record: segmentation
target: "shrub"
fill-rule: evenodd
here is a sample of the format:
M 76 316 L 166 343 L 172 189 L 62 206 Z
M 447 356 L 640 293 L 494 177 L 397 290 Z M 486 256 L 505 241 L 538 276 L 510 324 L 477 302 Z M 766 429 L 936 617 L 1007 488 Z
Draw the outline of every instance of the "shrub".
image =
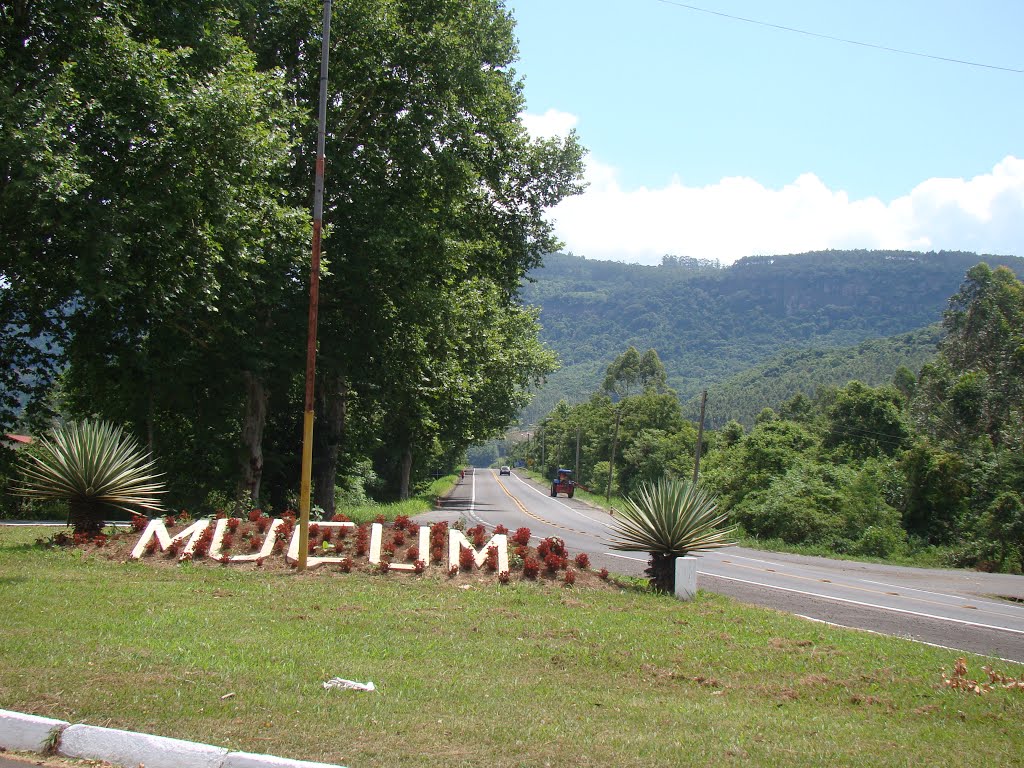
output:
M 544 563 L 547 570 L 551 575 L 556 574 L 558 570 L 566 568 L 567 563 L 567 559 L 559 556 L 553 552 L 549 552 L 544 559 Z
M 481 523 L 465 531 L 470 536 L 474 546 L 478 548 L 484 545 L 486 534 L 486 528 Z
M 906 533 L 901 528 L 874 526 L 869 526 L 854 546 L 855 554 L 884 558 L 904 552 L 907 547 L 907 540 Z
M 517 544 L 524 547 L 528 546 L 531 538 L 531 530 L 526 527 L 519 527 L 512 537 L 512 541 Z
M 575 563 L 578 568 L 583 569 L 589 568 L 590 564 L 590 559 L 588 553 L 582 552 L 577 554 L 574 560 Z
M 635 497 L 628 497 L 613 524 L 613 548 L 625 551 L 642 551 L 651 554 L 647 573 L 654 589 L 667 592 L 674 591 L 675 559 L 691 552 L 707 550 L 730 545 L 728 538 L 732 531 L 717 528 L 726 520 L 726 515 L 717 511 L 717 500 L 698 485 L 687 481 L 664 479 L 655 484 L 643 483 Z
M 75 532 L 93 534 L 101 533 L 106 507 L 113 507 L 130 512 L 136 507 L 157 512 L 163 508 L 157 497 L 165 492 L 150 454 L 143 451 L 137 441 L 112 424 L 101 421 L 75 422 L 53 429 L 47 437 L 40 438 L 36 451 L 26 452 L 22 465 L 22 481 L 11 490 L 17 495 L 40 501 L 67 501 L 70 507 L 70 522 Z
M 540 564 L 536 559 L 531 556 L 529 556 L 524 559 L 523 566 L 523 573 L 525 578 L 536 578 L 540 569 Z

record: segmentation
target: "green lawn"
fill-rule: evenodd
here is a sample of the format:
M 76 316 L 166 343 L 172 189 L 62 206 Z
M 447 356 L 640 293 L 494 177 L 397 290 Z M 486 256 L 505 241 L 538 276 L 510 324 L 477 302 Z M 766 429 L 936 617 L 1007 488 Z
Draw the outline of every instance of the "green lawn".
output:
M 701 592 L 692 603 L 636 592 L 569 589 L 522 583 L 455 588 L 444 577 L 259 571 L 254 568 L 195 565 L 163 568 L 32 546 L 37 530 L 0 528 L 0 708 L 211 743 L 224 747 L 355 766 L 669 766 L 686 765 L 873 766 L 1024 765 L 1024 690 L 997 690 L 981 697 L 944 689 L 940 670 L 952 668 L 956 653 L 905 641 L 826 627 Z M 334 676 L 376 683 L 374 694 L 322 689 L 321 682 Z M 970 672 L 980 676 L 983 659 L 970 657 Z M 1020 675 L 1022 668 L 997 662 L 1004 671 Z

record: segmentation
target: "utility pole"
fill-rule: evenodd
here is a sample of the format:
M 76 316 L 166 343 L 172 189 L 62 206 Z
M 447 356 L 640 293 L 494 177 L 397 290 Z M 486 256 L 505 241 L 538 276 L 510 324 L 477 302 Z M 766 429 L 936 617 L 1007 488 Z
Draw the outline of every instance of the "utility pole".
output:
M 324 0 L 323 9 L 321 65 L 319 91 L 317 148 L 315 168 L 314 209 L 309 307 L 307 337 L 307 353 L 305 387 L 305 406 L 303 424 L 303 442 L 300 493 L 299 547 L 297 569 L 303 572 L 307 567 L 312 459 L 318 304 L 324 186 L 326 118 L 331 9 L 331 0 Z
M 576 437 L 575 468 L 574 466 L 575 471 L 574 475 L 577 482 L 579 482 L 580 464 L 580 442 L 581 430 L 580 426 L 577 426 Z
M 705 410 L 707 398 L 707 390 L 705 389 L 702 394 L 698 431 L 693 479 L 693 485 L 698 482 L 699 469 L 700 459 L 702 451 L 702 440 L 705 416 Z
M 621 407 L 616 410 L 616 419 L 612 446 L 611 455 L 606 493 L 606 501 L 610 501 L 610 494 L 612 483 L 617 442 L 621 416 Z

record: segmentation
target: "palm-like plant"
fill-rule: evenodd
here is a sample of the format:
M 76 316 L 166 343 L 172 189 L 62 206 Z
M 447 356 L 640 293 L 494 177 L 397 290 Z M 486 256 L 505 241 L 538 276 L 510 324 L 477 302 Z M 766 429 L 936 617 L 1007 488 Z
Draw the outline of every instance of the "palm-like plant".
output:
M 22 464 L 22 481 L 13 489 L 16 494 L 32 499 L 68 501 L 70 510 L 68 519 L 76 534 L 94 535 L 102 530 L 105 507 L 111 506 L 129 511 L 140 509 L 158 511 L 163 508 L 157 497 L 164 491 L 153 461 L 132 436 L 124 434 L 120 428 L 104 421 L 85 421 L 71 423 L 53 430 L 48 437 L 41 438 L 36 450 L 28 453 Z
M 613 548 L 623 551 L 641 551 L 650 553 L 649 566 L 646 571 L 654 588 L 665 592 L 674 592 L 675 560 L 692 552 L 714 549 L 735 544 L 728 538 L 735 530 L 717 528 L 727 519 L 727 514 L 718 512 L 716 497 L 694 483 L 666 478 L 655 483 L 643 483 L 635 497 L 627 498 L 623 509 L 619 510 L 613 531 Z

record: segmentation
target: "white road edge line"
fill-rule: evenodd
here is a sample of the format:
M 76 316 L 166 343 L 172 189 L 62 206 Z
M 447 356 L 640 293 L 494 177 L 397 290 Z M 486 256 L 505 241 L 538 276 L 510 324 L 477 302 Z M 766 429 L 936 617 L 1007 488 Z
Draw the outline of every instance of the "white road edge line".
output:
M 968 601 L 972 603 L 985 604 L 1002 610 L 993 610 L 981 609 L 996 615 L 1018 618 L 1021 613 L 1014 610 L 1014 606 L 1000 603 L 987 599 L 961 594 L 938 593 L 900 585 L 896 585 L 855 577 L 843 577 L 839 579 L 825 571 L 831 583 L 840 586 L 854 586 L 858 583 L 868 584 L 906 591 L 913 591 L 957 601 Z M 791 563 L 787 561 L 771 561 L 739 555 L 730 555 L 722 550 L 712 555 L 718 560 L 744 560 L 774 566 L 777 571 L 786 575 L 785 571 L 786 567 L 801 567 L 800 564 Z M 819 566 L 801 566 L 815 568 Z
M 476 513 L 475 508 L 476 491 L 475 470 L 471 475 L 472 479 L 471 486 L 471 493 L 470 504 L 467 512 L 467 516 L 478 522 L 493 528 L 494 526 L 490 523 L 484 520 Z
M 942 645 L 902 635 L 892 635 L 874 630 L 844 625 L 810 616 L 798 614 L 793 614 L 795 617 L 836 628 L 855 631 L 859 631 L 885 637 L 892 637 L 917 643 L 931 647 L 961 653 L 965 653 L 984 658 L 993 658 L 1003 662 L 1015 664 L 1024 664 L 1022 661 L 1001 657 L 997 657 Z
M 902 609 L 883 606 L 872 603 L 825 595 L 813 592 L 783 587 L 747 580 L 705 572 L 704 575 L 725 580 L 757 586 L 775 590 L 804 595 L 837 602 L 908 615 L 988 629 L 1024 635 L 1024 630 L 1020 630 L 975 622 Z
M 602 554 L 604 555 L 624 559 L 632 560 L 640 562 L 647 562 L 648 559 L 622 555 L 610 552 L 606 552 Z

